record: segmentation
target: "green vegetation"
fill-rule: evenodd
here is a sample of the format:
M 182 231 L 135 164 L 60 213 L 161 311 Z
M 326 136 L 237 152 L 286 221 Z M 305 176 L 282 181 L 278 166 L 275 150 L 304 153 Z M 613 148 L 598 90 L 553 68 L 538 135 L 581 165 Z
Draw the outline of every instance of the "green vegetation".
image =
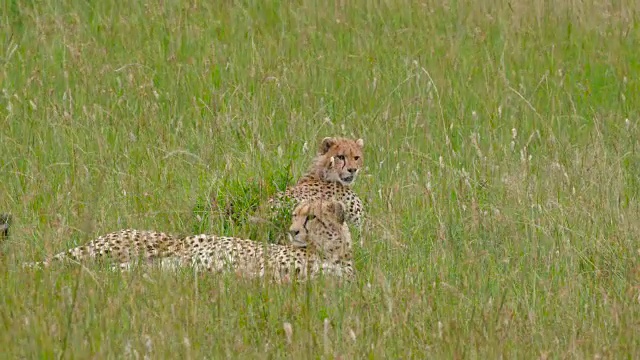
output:
M 636 358 L 640 356 L 640 50 L 640 4 L 636 2 L 460 1 L 340 1 L 336 3 L 260 1 L 155 1 L 5 0 L 0 5 L 0 211 L 14 214 L 10 238 L 0 245 L 0 348 L 5 358 L 344 358 Z M 356 243 L 358 281 L 341 287 L 324 280 L 302 285 L 276 286 L 229 276 L 135 271 L 118 275 L 99 265 L 53 267 L 44 271 L 23 270 L 20 265 L 120 228 L 156 229 L 174 233 L 202 232 L 242 236 L 257 234 L 248 218 L 255 207 L 279 188 L 296 180 L 306 169 L 321 138 L 333 135 L 365 138 L 366 169 L 353 188 L 367 202 L 368 220 Z

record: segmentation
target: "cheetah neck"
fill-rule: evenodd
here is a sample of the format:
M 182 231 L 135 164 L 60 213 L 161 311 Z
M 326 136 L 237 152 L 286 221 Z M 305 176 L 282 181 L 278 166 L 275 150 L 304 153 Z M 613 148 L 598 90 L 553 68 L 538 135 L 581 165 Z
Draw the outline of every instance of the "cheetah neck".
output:
M 347 225 L 343 224 L 339 230 L 340 234 L 340 238 L 337 245 L 333 246 L 328 246 L 324 248 L 317 246 L 317 244 L 311 244 L 305 249 L 308 255 L 306 256 L 315 256 L 321 262 L 341 266 L 352 266 L 352 243 L 350 231 Z
M 312 171 L 302 176 L 296 185 L 302 185 L 310 183 L 321 183 L 330 187 L 333 187 L 338 190 L 349 191 L 350 189 L 349 187 L 342 184 L 336 181 L 331 181 L 327 180 L 322 176 L 317 173 Z
M 351 254 L 350 252 L 345 252 L 340 246 L 337 250 L 329 251 L 320 251 L 314 247 L 312 248 L 307 248 L 302 254 L 303 259 L 300 259 L 308 269 L 314 268 L 319 270 L 326 274 L 350 277 L 354 275 Z

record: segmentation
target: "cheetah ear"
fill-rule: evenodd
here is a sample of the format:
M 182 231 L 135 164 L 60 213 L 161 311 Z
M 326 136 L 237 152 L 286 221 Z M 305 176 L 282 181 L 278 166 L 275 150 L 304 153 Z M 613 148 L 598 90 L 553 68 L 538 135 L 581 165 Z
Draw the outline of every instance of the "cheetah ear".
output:
M 340 224 L 343 224 L 345 220 L 345 212 L 344 205 L 340 202 L 333 201 L 327 205 L 328 209 L 336 216 L 336 218 Z
M 357 145 L 361 148 L 363 148 L 364 144 L 364 142 L 362 138 L 361 138 L 357 140 L 356 141 L 356 145 Z
M 322 141 L 320 147 L 320 155 L 326 154 L 332 146 L 336 143 L 336 139 L 331 137 L 325 137 Z

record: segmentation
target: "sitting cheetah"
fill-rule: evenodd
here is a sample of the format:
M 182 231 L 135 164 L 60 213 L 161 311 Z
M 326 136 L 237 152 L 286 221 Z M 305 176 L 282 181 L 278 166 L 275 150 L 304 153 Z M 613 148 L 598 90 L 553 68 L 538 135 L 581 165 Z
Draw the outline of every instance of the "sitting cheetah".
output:
M 151 264 L 158 261 L 161 266 L 190 266 L 214 272 L 229 271 L 248 277 L 261 277 L 266 275 L 278 281 L 294 278 L 301 280 L 315 277 L 320 273 L 347 278 L 353 277 L 351 236 L 344 217 L 344 208 L 341 203 L 328 201 L 301 202 L 295 209 L 289 232 L 291 243 L 287 245 L 270 244 L 243 239 L 210 235 L 195 235 L 182 238 L 154 231 L 123 230 L 102 236 L 86 244 L 55 255 L 49 260 L 27 266 L 49 266 L 53 260 L 72 260 L 79 261 L 104 257 L 110 257 L 117 261 L 122 269 L 128 268 L 140 259 L 145 260 Z
M 292 208 L 302 201 L 316 199 L 333 200 L 341 202 L 346 206 L 346 222 L 356 225 L 360 230 L 363 220 L 363 204 L 360 198 L 352 191 L 351 187 L 363 165 L 363 149 L 364 143 L 363 139 L 354 140 L 345 138 L 326 137 L 321 142 L 318 153 L 309 171 L 293 186 L 277 194 L 268 201 L 272 213 Z

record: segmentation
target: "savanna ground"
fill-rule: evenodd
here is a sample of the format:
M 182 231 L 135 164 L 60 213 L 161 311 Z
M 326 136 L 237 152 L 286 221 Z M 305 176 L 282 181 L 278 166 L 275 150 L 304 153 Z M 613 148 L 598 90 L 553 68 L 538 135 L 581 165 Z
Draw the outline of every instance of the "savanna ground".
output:
M 639 195 L 640 5 L 630 0 L 607 3 L 560 1 L 343 1 L 334 3 L 259 1 L 5 1 L 1 3 L 0 62 L 0 211 L 15 215 L 10 239 L 3 243 L 0 267 L 0 348 L 5 358 L 284 358 L 498 358 L 579 358 L 640 357 L 640 243 Z M 353 188 L 367 203 L 368 219 L 356 245 L 358 281 L 342 287 L 323 280 L 300 286 L 277 286 L 225 276 L 138 271 L 116 274 L 99 265 L 53 267 L 44 271 L 22 270 L 19 262 L 34 260 L 110 231 L 130 227 L 184 234 L 198 232 L 260 237 L 247 219 L 252 207 L 303 173 L 323 136 L 364 137 L 367 167 Z

